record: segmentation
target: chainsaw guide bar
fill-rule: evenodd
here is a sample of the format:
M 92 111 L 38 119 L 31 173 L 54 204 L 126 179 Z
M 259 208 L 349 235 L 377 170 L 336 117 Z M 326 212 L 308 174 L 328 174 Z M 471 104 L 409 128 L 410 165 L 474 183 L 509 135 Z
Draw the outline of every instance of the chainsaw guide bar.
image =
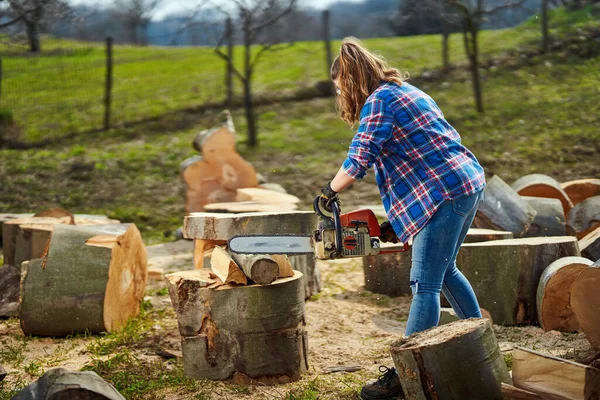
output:
M 314 254 L 314 249 L 311 236 L 285 235 L 277 235 L 273 236 L 263 235 L 249 235 L 245 236 L 235 236 L 230 239 L 228 243 L 229 250 L 234 253 L 245 254 Z

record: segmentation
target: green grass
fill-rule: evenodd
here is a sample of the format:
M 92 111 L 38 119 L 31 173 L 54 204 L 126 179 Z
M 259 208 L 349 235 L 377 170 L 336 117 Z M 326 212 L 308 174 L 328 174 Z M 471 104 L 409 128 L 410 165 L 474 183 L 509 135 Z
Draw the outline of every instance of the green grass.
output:
M 22 140 L 33 141 L 102 127 L 105 66 L 103 45 L 48 38 L 43 41 L 44 54 L 37 56 L 16 53 L 4 45 L 0 46 L 0 54 L 3 59 L 3 74 L 1 106 L 10 108 L 22 132 Z M 113 122 L 118 123 L 153 117 L 170 111 L 224 99 L 224 61 L 214 54 L 212 48 L 204 47 L 193 48 L 135 47 L 118 45 L 114 47 Z M 309 86 L 328 78 L 323 45 L 319 42 L 301 42 L 274 53 L 265 55 L 257 65 L 253 85 L 255 92 L 268 96 L 273 92 L 292 91 Z M 441 67 L 441 39 L 439 35 L 413 37 L 372 39 L 364 40 L 367 46 L 385 56 L 393 65 L 412 74 Z M 481 57 L 485 60 L 504 52 L 535 47 L 539 41 L 539 20 L 534 18 L 518 28 L 482 32 L 480 38 Z M 589 8 L 572 14 L 559 9 L 553 12 L 550 24 L 553 34 L 570 32 L 592 24 L 598 17 L 598 9 Z M 455 34 L 450 39 L 451 63 L 461 65 L 466 62 L 461 35 Z M 243 48 L 236 46 L 235 51 L 235 64 L 241 68 Z M 333 47 L 336 52 L 340 41 L 333 41 Z M 239 83 L 236 87 L 237 94 L 241 91 Z

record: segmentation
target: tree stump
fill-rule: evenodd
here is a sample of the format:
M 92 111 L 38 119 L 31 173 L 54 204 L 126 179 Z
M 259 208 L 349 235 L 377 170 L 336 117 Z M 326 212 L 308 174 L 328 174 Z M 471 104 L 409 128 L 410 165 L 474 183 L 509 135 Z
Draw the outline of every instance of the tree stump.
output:
M 555 330 L 563 332 L 574 332 L 579 330 L 579 324 L 570 304 L 571 293 L 573 284 L 578 275 L 593 262 L 581 257 L 565 257 L 555 261 L 545 269 L 540 278 L 537 291 L 537 308 L 538 320 L 542 328 L 546 331 Z
M 530 174 L 520 178 L 511 185 L 514 190 L 521 196 L 525 196 L 546 198 L 559 199 L 563 208 L 563 214 L 567 215 L 570 210 L 574 205 L 567 194 L 563 189 L 558 181 L 551 177 L 543 174 Z
M 581 272 L 574 281 L 571 292 L 571 306 L 578 320 L 581 329 L 594 348 L 600 349 L 600 262 L 596 262 Z
M 70 371 L 64 368 L 52 368 L 44 373 L 42 377 L 19 392 L 12 400 L 30 400 L 34 399 L 55 400 L 124 400 L 126 399 L 109 383 L 100 378 L 95 372 L 89 371 L 80 372 Z
M 511 383 L 511 379 L 490 323 L 487 319 L 468 319 L 454 322 L 411 335 L 392 344 L 390 351 L 407 400 L 419 400 L 436 399 L 440 400 L 487 399 L 503 399 L 501 383 Z
M 19 301 L 20 268 L 5 264 L 4 266 L 0 267 L 0 318 L 15 317 L 18 315 Z
M 557 199 L 552 198 L 532 197 L 525 196 L 521 198 L 532 208 L 537 212 L 532 223 L 524 237 L 557 236 L 566 236 L 566 230 L 565 216 L 562 203 Z
M 479 243 L 467 243 L 462 246 L 457 257 L 457 265 L 470 282 L 477 296 L 480 306 L 488 310 L 496 324 L 509 325 L 538 322 L 537 316 L 536 299 L 539 280 L 546 267 L 560 258 L 571 256 L 580 256 L 577 240 L 573 237 L 549 237 L 545 238 L 530 238 L 502 240 Z
M 321 291 L 321 283 L 320 270 L 313 254 L 304 254 L 300 255 L 290 255 L 288 256 L 292 269 L 301 272 L 305 293 L 304 297 L 307 299 Z
M 307 368 L 307 338 L 304 329 L 304 291 L 301 272 L 296 271 L 293 277 L 280 279 L 267 286 L 258 285 L 238 286 L 225 285 L 219 280 L 211 279 L 207 270 L 193 270 L 166 275 L 171 300 L 177 314 L 179 330 L 182 337 L 185 376 L 195 379 L 223 380 L 232 378 L 235 372 L 260 382 L 286 382 L 297 380 Z
M 146 250 L 138 229 L 132 224 L 89 226 L 55 225 L 48 252 L 43 259 L 34 259 L 24 263 L 21 278 L 21 306 L 20 310 L 21 328 L 26 335 L 59 336 L 85 332 L 96 333 L 106 331 L 111 332 L 119 329 L 126 323 L 127 319 L 138 315 L 143 297 L 147 275 L 147 265 Z
M 581 179 L 565 182 L 560 184 L 561 187 L 570 198 L 574 205 L 576 205 L 587 199 L 587 198 L 600 195 L 600 179 Z
M 570 234 L 576 235 L 578 239 L 581 239 L 598 227 L 600 227 L 600 196 L 594 196 L 583 201 L 573 208 L 568 215 L 567 220 L 567 228 Z
M 485 189 L 484 199 L 480 204 L 474 220 L 473 226 L 479 228 L 485 228 L 512 232 L 514 236 L 518 238 L 524 236 L 532 223 L 536 214 L 535 210 L 526 204 L 518 193 L 496 175 L 489 180 Z
M 579 244 L 582 256 L 586 257 L 591 260 L 594 261 L 600 260 L 600 227 L 598 227 L 580 240 Z

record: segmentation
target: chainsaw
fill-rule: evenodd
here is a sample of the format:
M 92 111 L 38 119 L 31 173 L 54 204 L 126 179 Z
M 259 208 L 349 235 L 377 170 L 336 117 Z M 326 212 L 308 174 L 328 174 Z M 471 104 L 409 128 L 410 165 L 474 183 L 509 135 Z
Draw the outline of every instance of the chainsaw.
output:
M 313 201 L 313 208 L 319 218 L 318 228 L 310 235 L 260 235 L 234 236 L 228 242 L 229 249 L 234 253 L 251 254 L 314 254 L 317 259 L 326 260 L 331 259 L 373 256 L 379 254 L 408 251 L 408 243 L 382 249 L 379 237 L 381 233 L 380 226 L 376 217 L 371 209 L 361 209 L 342 214 L 338 202 L 331 202 L 331 215 L 325 214 L 320 206 L 320 196 Z

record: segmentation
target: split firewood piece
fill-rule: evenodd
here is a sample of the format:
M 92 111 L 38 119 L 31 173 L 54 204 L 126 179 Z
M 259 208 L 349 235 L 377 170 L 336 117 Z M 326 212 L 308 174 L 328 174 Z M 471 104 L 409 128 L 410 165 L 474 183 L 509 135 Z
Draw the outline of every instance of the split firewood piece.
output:
M 195 239 L 194 242 L 193 259 L 194 269 L 210 268 L 210 257 L 215 247 L 223 245 L 227 243 L 225 240 L 209 240 Z
M 570 198 L 574 205 L 576 205 L 588 198 L 591 197 L 600 195 L 600 179 L 580 179 L 561 183 L 561 187 Z
M 34 259 L 23 263 L 21 279 L 21 306 L 20 310 L 21 328 L 26 335 L 59 336 L 82 332 L 96 333 L 105 331 L 112 332 L 121 328 L 129 318 L 139 314 L 147 277 L 147 263 L 146 250 L 139 231 L 133 223 L 90 226 L 55 225 L 48 252 L 44 259 Z
M 164 269 L 160 268 L 149 268 L 148 271 L 148 280 L 157 281 L 163 281 L 164 279 Z
M 246 276 L 256 283 L 263 285 L 268 285 L 278 279 L 279 270 L 279 266 L 275 260 L 270 255 L 262 254 L 237 254 L 233 253 L 232 257 L 242 270 Z
M 0 318 L 15 317 L 18 315 L 19 301 L 20 268 L 10 265 L 5 264 L 4 266 L 0 266 Z
M 203 211 L 206 204 L 224 202 L 232 202 L 235 198 L 235 190 L 225 188 L 221 182 L 222 166 L 208 163 L 201 156 L 194 156 L 193 161 L 188 159 L 181 164 L 182 178 L 186 186 L 185 210 L 186 214 Z
M 283 278 L 295 276 L 293 270 L 289 257 L 285 254 L 275 254 L 271 256 L 278 265 L 279 269 L 278 278 Z
M 474 222 L 474 227 L 508 231 L 512 232 L 515 237 L 523 237 L 531 225 L 536 214 L 535 210 L 526 204 L 518 193 L 496 175 L 489 180 L 485 189 L 485 195 L 484 199 L 480 204 Z
M 554 330 L 562 332 L 574 332 L 579 330 L 579 324 L 570 304 L 571 294 L 574 281 L 580 273 L 592 264 L 591 260 L 581 257 L 565 257 L 555 261 L 544 270 L 539 281 L 537 292 L 537 306 L 538 320 L 542 328 L 546 331 Z
M 496 240 L 511 239 L 514 237 L 512 232 L 489 229 L 473 228 L 469 229 L 466 237 L 464 243 L 472 243 L 489 241 Z
M 563 214 L 567 215 L 570 210 L 573 206 L 573 204 L 566 192 L 562 188 L 559 182 L 549 176 L 542 174 L 531 174 L 522 177 L 517 180 L 511 185 L 514 190 L 522 196 L 549 198 L 557 199 L 561 202 L 563 209 Z
M 260 202 L 270 204 L 296 204 L 300 202 L 299 198 L 293 195 L 272 190 L 257 187 L 255 188 L 240 188 L 236 190 L 236 201 L 240 202 L 245 201 L 249 201 Z
M 44 373 L 37 381 L 24 388 L 12 399 L 17 400 L 44 399 L 66 399 L 79 400 L 86 399 L 109 400 L 126 400 L 111 384 L 105 381 L 94 372 L 90 371 L 81 372 L 68 370 L 64 368 L 52 368 Z
M 579 322 L 580 327 L 588 340 L 594 348 L 600 349 L 600 319 L 599 315 L 600 305 L 600 260 L 585 269 L 578 275 L 573 284 L 571 291 L 571 306 Z
M 228 284 L 232 283 L 236 284 L 247 285 L 248 281 L 246 276 L 244 273 L 226 250 L 224 246 L 216 246 L 213 250 L 210 263 L 211 269 L 224 283 Z
M 393 343 L 390 350 L 406 399 L 428 399 L 432 398 L 447 399 L 503 399 L 501 383 L 510 383 L 511 379 L 495 336 L 491 323 L 486 319 L 468 319 L 454 322 L 414 334 Z
M 194 213 L 184 218 L 184 236 L 188 238 L 210 240 L 228 240 L 235 235 L 272 235 L 276 234 L 289 235 L 310 235 L 317 226 L 317 218 L 315 212 L 305 211 L 289 211 L 287 212 L 262 212 L 235 214 L 205 213 Z
M 513 352 L 513 366 L 512 373 L 513 383 L 516 387 L 539 394 L 544 398 L 553 399 L 578 399 L 587 400 L 598 399 L 600 395 L 600 370 L 589 366 L 547 355 L 528 349 L 517 347 Z
M 599 226 L 579 241 L 579 246 L 583 257 L 586 257 L 591 260 L 594 261 L 600 260 L 600 228 Z
M 583 201 L 572 209 L 567 218 L 567 228 L 570 234 L 576 235 L 578 239 L 581 239 L 598 227 L 600 227 L 600 196 L 594 196 Z
M 566 236 L 566 229 L 565 216 L 562 203 L 557 199 L 552 198 L 532 197 L 525 196 L 521 198 L 531 207 L 537 212 L 531 225 L 524 237 L 549 236 Z
M 502 392 L 505 399 L 518 400 L 544 400 L 544 397 L 532 392 L 522 389 L 516 387 L 503 382 L 502 385 Z
M 252 212 L 267 212 L 290 211 L 296 210 L 298 208 L 297 204 L 291 203 L 266 203 L 258 201 L 242 201 L 238 202 L 213 203 L 204 205 L 204 210 L 211 212 L 243 213 Z
M 526 323 L 534 323 L 538 321 L 536 303 L 538 284 L 543 271 L 552 263 L 561 258 L 571 256 L 580 256 L 577 240 L 573 237 L 547 237 L 543 238 L 528 238 L 504 240 L 476 243 L 467 243 L 462 245 L 457 258 L 457 265 L 472 285 L 481 306 L 489 311 L 495 323 L 501 325 L 510 325 Z
M 75 223 L 75 219 L 73 214 L 68 211 L 64 209 L 59 207 L 54 207 L 56 208 L 51 208 L 40 212 L 33 215 L 33 217 L 46 217 L 59 218 L 68 217 L 70 220 L 70 224 L 74 225 Z

